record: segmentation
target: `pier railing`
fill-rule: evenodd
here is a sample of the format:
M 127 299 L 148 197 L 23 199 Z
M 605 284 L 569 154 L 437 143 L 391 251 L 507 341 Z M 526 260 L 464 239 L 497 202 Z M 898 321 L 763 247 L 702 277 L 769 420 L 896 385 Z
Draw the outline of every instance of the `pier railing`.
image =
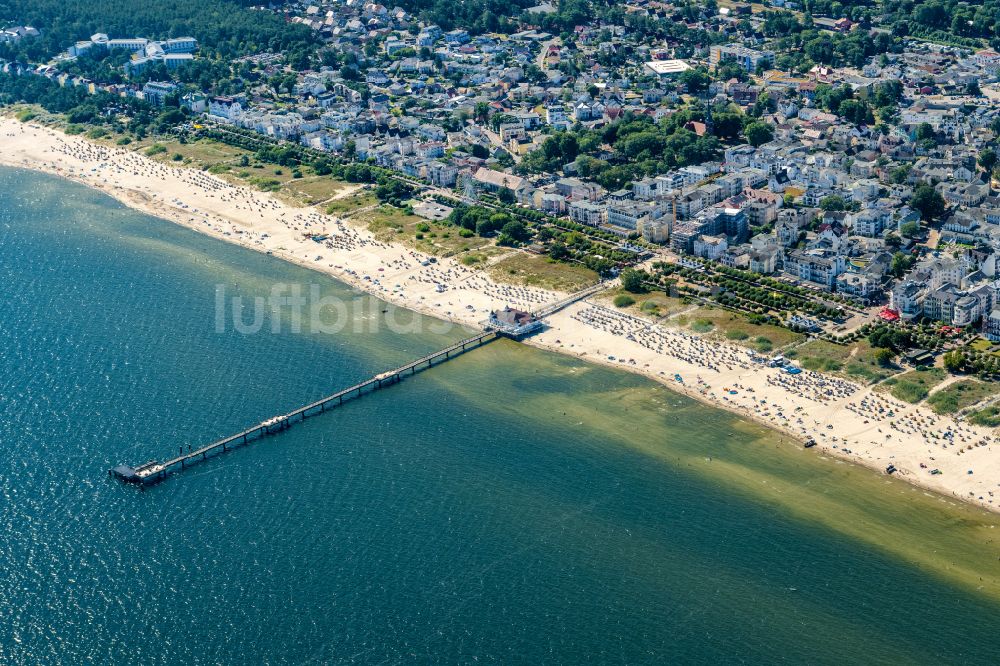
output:
M 579 301 L 589 297 L 601 291 L 609 288 L 609 284 L 603 281 L 578 291 L 559 301 L 544 306 L 533 313 L 536 318 L 542 319 L 555 313 Z
M 171 473 L 184 469 L 194 463 L 288 428 L 293 424 L 324 412 L 351 400 L 399 382 L 402 378 L 451 359 L 494 340 L 502 335 L 496 331 L 486 331 L 404 365 L 382 373 L 285 414 L 272 417 L 260 423 L 196 449 L 178 455 L 164 462 L 152 461 L 139 465 L 119 465 L 109 470 L 109 474 L 126 482 L 148 485 L 158 482 Z
M 181 470 L 194 463 L 285 429 L 296 423 L 366 394 L 398 382 L 405 376 L 431 367 L 501 337 L 523 338 L 495 329 L 489 329 L 485 331 L 404 365 L 377 375 L 285 414 L 274 416 L 239 432 L 186 452 L 181 449 L 178 455 L 163 462 L 154 460 L 138 465 L 121 464 L 109 470 L 110 475 L 127 482 L 145 485 L 156 483 L 175 471 Z M 608 287 L 608 283 L 601 282 L 575 293 L 560 301 L 545 306 L 533 314 L 539 320 L 561 310 Z

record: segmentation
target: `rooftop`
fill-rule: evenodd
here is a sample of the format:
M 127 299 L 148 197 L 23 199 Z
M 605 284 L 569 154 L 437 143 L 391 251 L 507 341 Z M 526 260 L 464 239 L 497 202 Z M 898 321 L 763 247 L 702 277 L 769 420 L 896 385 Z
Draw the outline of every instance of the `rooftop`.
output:
M 679 74 L 690 69 L 692 67 L 682 60 L 676 59 L 671 60 L 667 60 L 651 61 L 646 63 L 647 68 L 659 75 Z

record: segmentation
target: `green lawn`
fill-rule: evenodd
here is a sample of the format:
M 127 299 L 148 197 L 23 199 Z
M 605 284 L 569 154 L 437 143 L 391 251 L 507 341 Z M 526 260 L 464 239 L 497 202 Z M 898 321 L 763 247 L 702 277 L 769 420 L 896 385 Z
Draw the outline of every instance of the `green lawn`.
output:
M 697 318 L 690 324 L 690 328 L 696 332 L 701 333 L 706 333 L 714 329 L 715 324 L 710 318 Z
M 368 229 L 373 232 L 379 240 L 402 243 L 424 253 L 445 257 L 481 251 L 492 245 L 492 241 L 475 235 L 467 237 L 462 236 L 461 229 L 446 222 L 438 222 L 429 220 L 407 213 L 402 209 L 389 205 L 382 205 L 373 210 L 359 214 L 349 219 L 361 224 L 367 224 Z
M 328 175 L 317 176 L 309 166 L 298 167 L 299 178 L 294 177 L 295 168 L 257 162 L 253 152 L 208 139 L 200 139 L 182 143 L 177 140 L 164 137 L 148 137 L 140 141 L 133 141 L 127 147 L 143 154 L 154 145 L 162 146 L 163 150 L 152 156 L 157 160 L 174 165 L 206 170 L 237 184 L 248 185 L 263 191 L 271 192 L 285 203 L 299 207 L 312 205 L 328 200 L 352 185 Z M 115 144 L 123 135 L 110 134 L 99 141 L 110 145 Z
M 932 388 L 947 378 L 947 373 L 941 368 L 926 368 L 907 372 L 897 376 L 886 379 L 883 385 L 888 388 L 892 396 L 900 400 L 911 403 L 916 403 L 926 398 Z
M 759 352 L 765 353 L 803 339 L 802 335 L 781 327 L 767 324 L 754 324 L 741 314 L 718 308 L 703 306 L 696 310 L 677 319 L 680 325 L 688 325 L 692 330 L 702 333 L 711 332 L 714 336 L 752 348 Z
M 535 255 L 524 252 L 519 252 L 497 262 L 488 269 L 491 277 L 500 282 L 571 292 L 596 284 L 599 278 L 595 272 L 583 267 L 557 262 L 545 256 Z
M 871 383 L 882 380 L 899 372 L 899 368 L 879 366 L 874 357 L 874 351 L 867 341 L 863 340 L 849 345 L 839 345 L 823 340 L 812 340 L 800 346 L 786 352 L 785 356 L 798 359 L 804 368 L 834 373 L 867 383 Z
M 690 307 L 683 303 L 681 299 L 671 297 L 661 291 L 652 291 L 644 293 L 632 293 L 622 289 L 606 293 L 606 296 L 613 300 L 619 296 L 625 295 L 633 299 L 634 304 L 628 307 L 631 313 L 638 315 L 643 315 L 654 318 L 658 318 L 670 315 Z
M 311 174 L 309 169 L 304 169 L 302 178 L 291 180 L 288 185 L 292 194 L 296 195 L 307 205 L 313 205 L 326 201 L 343 192 L 356 189 L 357 185 L 336 179 L 328 175 L 322 176 Z
M 993 343 L 990 341 L 982 338 L 978 338 L 968 345 L 973 349 L 979 351 L 989 351 L 993 347 Z
M 968 419 L 971 423 L 982 426 L 989 427 L 996 427 L 1000 426 L 1000 406 L 994 404 L 980 410 L 971 413 Z
M 966 379 L 955 383 L 935 393 L 928 398 L 927 402 L 937 414 L 952 414 L 977 403 L 997 393 L 1000 388 L 996 384 L 970 379 Z
M 379 203 L 373 192 L 363 189 L 355 192 L 344 197 L 332 200 L 323 205 L 322 208 L 325 213 L 331 215 L 342 215 L 358 209 L 367 207 Z

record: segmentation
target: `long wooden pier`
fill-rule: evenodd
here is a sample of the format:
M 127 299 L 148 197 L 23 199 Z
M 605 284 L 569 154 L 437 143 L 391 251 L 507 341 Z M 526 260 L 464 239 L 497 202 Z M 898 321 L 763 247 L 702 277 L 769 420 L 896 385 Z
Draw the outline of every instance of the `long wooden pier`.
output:
M 376 375 L 366 380 L 285 414 L 275 416 L 235 434 L 218 440 L 194 450 L 190 450 L 164 462 L 152 461 L 137 466 L 119 465 L 109 470 L 109 474 L 124 481 L 144 485 L 151 485 L 163 479 L 172 472 L 181 470 L 197 462 L 288 428 L 293 424 L 322 413 L 343 403 L 399 382 L 402 378 L 446 361 L 501 337 L 501 332 L 491 330 L 463 340 L 443 349 L 391 370 Z

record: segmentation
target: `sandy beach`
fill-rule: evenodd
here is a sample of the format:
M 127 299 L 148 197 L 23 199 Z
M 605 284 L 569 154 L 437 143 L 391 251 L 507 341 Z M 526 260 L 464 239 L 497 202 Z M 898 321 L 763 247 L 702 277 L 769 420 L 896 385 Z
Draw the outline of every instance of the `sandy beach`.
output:
M 850 381 L 808 371 L 795 376 L 759 363 L 746 349 L 640 319 L 587 299 L 550 316 L 547 329 L 529 340 L 528 344 L 646 375 L 678 391 L 780 430 L 795 446 L 810 436 L 817 442 L 815 450 L 883 472 L 890 463 L 902 479 L 942 494 L 1000 512 L 1000 460 L 993 430 L 960 423 Z M 0 163 L 59 175 L 101 190 L 132 207 L 226 241 L 271 254 L 330 275 L 389 302 L 439 318 L 475 327 L 494 309 L 510 306 L 529 311 L 567 296 L 562 293 L 495 283 L 483 272 L 447 258 L 428 264 L 428 257 L 403 246 L 379 241 L 370 232 L 311 208 L 294 208 L 267 194 L 235 185 L 200 170 L 166 165 L 127 149 L 105 147 L 40 126 L 0 117 L 3 146 Z M 329 235 L 319 244 L 305 234 Z

